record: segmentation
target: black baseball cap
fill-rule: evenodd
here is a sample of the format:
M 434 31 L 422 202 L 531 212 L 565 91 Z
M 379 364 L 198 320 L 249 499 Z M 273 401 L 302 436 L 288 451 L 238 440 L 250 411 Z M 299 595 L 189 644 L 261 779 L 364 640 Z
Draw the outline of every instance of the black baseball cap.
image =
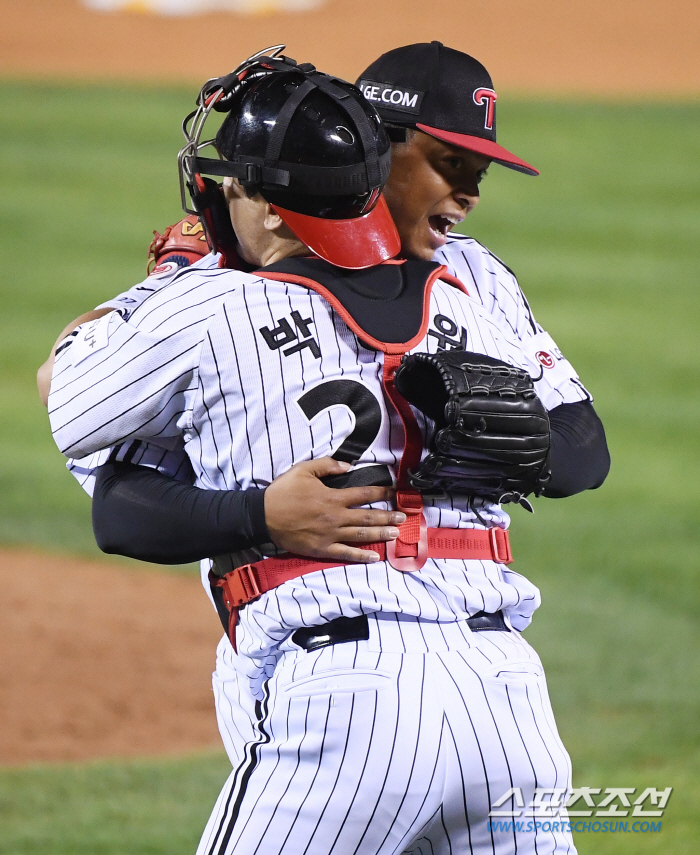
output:
M 438 41 L 401 46 L 384 54 L 367 68 L 356 83 L 364 95 L 376 108 L 383 120 L 391 124 L 414 127 L 449 144 L 479 153 L 506 167 L 531 175 L 538 175 L 539 171 L 496 143 L 496 94 L 490 77 L 484 66 L 468 54 L 446 47 Z

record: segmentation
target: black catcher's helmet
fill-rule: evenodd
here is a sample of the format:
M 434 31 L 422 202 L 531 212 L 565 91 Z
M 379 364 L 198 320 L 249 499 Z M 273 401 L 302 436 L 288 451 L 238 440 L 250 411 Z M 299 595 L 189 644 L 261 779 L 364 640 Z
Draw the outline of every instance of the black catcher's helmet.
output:
M 390 172 L 391 145 L 377 112 L 351 83 L 320 73 L 313 66 L 275 55 L 252 58 L 227 77 L 208 82 L 201 93 L 187 145 L 180 154 L 180 163 L 196 209 L 202 186 L 207 187 L 201 173 L 236 177 L 250 195 L 261 193 L 300 240 L 318 255 L 337 266 L 365 269 L 397 255 L 401 243 L 381 192 Z M 221 160 L 199 157 L 199 133 L 211 107 L 228 113 L 213 142 Z M 216 231 L 216 225 L 207 222 L 208 231 Z

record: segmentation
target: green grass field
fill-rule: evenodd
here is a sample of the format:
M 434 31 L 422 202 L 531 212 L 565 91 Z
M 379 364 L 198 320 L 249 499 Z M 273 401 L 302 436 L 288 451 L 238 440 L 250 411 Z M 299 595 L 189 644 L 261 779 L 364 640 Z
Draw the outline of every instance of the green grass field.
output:
M 541 587 L 544 603 L 527 635 L 543 656 L 560 729 L 573 758 L 575 785 L 675 788 L 660 832 L 652 834 L 579 834 L 580 853 L 695 854 L 700 831 L 700 536 L 698 347 L 700 232 L 700 104 L 513 103 L 503 96 L 499 105 L 500 140 L 543 171 L 537 180 L 494 166 L 484 184 L 482 202 L 467 227 L 516 271 L 538 318 L 580 372 L 606 425 L 614 464 L 603 489 L 562 502 L 539 500 L 534 517 L 516 511 L 513 523 L 517 567 Z M 34 375 L 59 331 L 70 319 L 142 278 L 149 235 L 180 216 L 174 156 L 180 144 L 179 122 L 191 105 L 192 91 L 66 87 L 9 83 L 0 86 L 2 261 L 0 364 L 0 541 L 94 555 L 87 500 L 73 482 L 50 438 L 46 416 L 35 392 Z M 0 853 L 191 853 L 226 770 L 225 758 L 206 755 L 174 761 L 147 761 L 0 771 Z

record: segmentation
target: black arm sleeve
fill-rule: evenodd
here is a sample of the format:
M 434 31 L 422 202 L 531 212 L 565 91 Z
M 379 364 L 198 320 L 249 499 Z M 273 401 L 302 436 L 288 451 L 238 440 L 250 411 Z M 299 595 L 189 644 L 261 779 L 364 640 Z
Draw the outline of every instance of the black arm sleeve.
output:
M 264 511 L 264 490 L 229 491 L 205 490 L 175 481 L 152 469 L 123 462 L 106 463 L 98 469 L 92 507 L 93 529 L 97 543 L 102 551 L 162 564 L 186 563 L 224 553 L 237 551 L 270 542 Z
M 92 507 L 93 529 L 99 547 L 103 551 L 161 564 L 186 563 L 219 554 L 238 551 L 270 542 L 264 511 L 264 490 L 228 491 L 204 490 L 175 481 L 152 469 L 121 462 L 105 464 L 98 469 Z M 552 477 L 543 495 L 552 498 L 561 498 L 601 486 L 609 472 L 610 460 L 603 425 L 589 401 L 561 405 L 550 411 Z
M 563 498 L 601 485 L 607 476 L 610 466 L 610 459 L 604 429 L 600 419 L 589 401 L 561 404 L 549 412 L 551 435 L 551 464 L 552 477 L 543 494 L 551 498 Z

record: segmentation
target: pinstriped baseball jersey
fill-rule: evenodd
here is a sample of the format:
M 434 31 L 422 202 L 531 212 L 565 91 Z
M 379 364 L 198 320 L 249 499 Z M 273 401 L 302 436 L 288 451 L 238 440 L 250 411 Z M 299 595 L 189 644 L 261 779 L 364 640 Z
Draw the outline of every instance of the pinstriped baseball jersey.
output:
M 471 237 L 451 234 L 446 245 L 436 252 L 434 260 L 446 266 L 449 272 L 465 284 L 471 295 L 519 341 L 524 351 L 538 363 L 543 375 L 542 382 L 535 385 L 536 390 L 549 410 L 560 404 L 592 399 L 573 368 L 551 337 L 537 322 L 513 272 L 484 246 Z
M 549 410 L 559 404 L 591 399 L 571 364 L 564 358 L 553 340 L 537 322 L 515 276 L 509 268 L 475 239 L 460 235 L 450 235 L 446 245 L 435 253 L 434 260 L 446 266 L 449 272 L 467 285 L 470 295 L 479 301 L 495 320 L 500 323 L 542 367 L 542 373 L 549 375 L 535 386 Z M 115 451 L 112 459 L 126 459 L 138 464 L 155 468 L 171 477 L 186 480 L 189 476 L 189 463 L 182 448 L 172 451 L 156 446 L 150 448 L 142 441 Z M 168 284 L 180 270 L 175 264 L 164 269 L 96 308 L 117 308 L 127 317 L 149 296 Z M 101 451 L 80 461 L 70 460 L 67 466 L 91 496 L 94 488 L 94 470 L 108 459 L 110 451 Z M 209 255 L 197 262 L 192 268 L 214 269 L 218 264 L 218 256 Z M 451 332 L 448 324 L 445 332 Z
M 336 453 L 352 435 L 356 465 L 385 465 L 393 474 L 403 448 L 403 432 L 393 408 L 388 408 L 381 389 L 382 354 L 363 345 L 321 296 L 301 286 L 222 269 L 191 269 L 177 275 L 170 285 L 147 299 L 126 321 L 115 312 L 84 328 L 56 358 L 49 410 L 56 440 L 64 453 L 82 455 L 125 440 L 155 438 L 166 445 L 182 437 L 199 486 L 212 489 L 242 489 L 265 486 L 297 462 Z M 241 651 L 257 658 L 266 656 L 293 628 L 362 612 L 396 612 L 449 622 L 480 611 L 503 610 L 517 629 L 527 625 L 539 601 L 537 590 L 520 575 L 490 561 L 429 560 L 419 574 L 401 574 L 384 564 L 335 568 L 292 580 L 243 610 L 239 634 Z M 538 374 L 542 370 L 477 302 L 450 285 L 437 281 L 430 297 L 428 332 L 414 350 L 431 352 L 456 345 L 497 357 Z M 464 496 L 427 502 L 426 522 L 433 527 L 468 527 L 482 524 Z M 478 510 L 484 521 L 506 527 L 509 519 L 499 507 L 488 505 Z M 430 426 L 420 421 L 427 445 Z M 216 559 L 226 570 L 226 557 Z

